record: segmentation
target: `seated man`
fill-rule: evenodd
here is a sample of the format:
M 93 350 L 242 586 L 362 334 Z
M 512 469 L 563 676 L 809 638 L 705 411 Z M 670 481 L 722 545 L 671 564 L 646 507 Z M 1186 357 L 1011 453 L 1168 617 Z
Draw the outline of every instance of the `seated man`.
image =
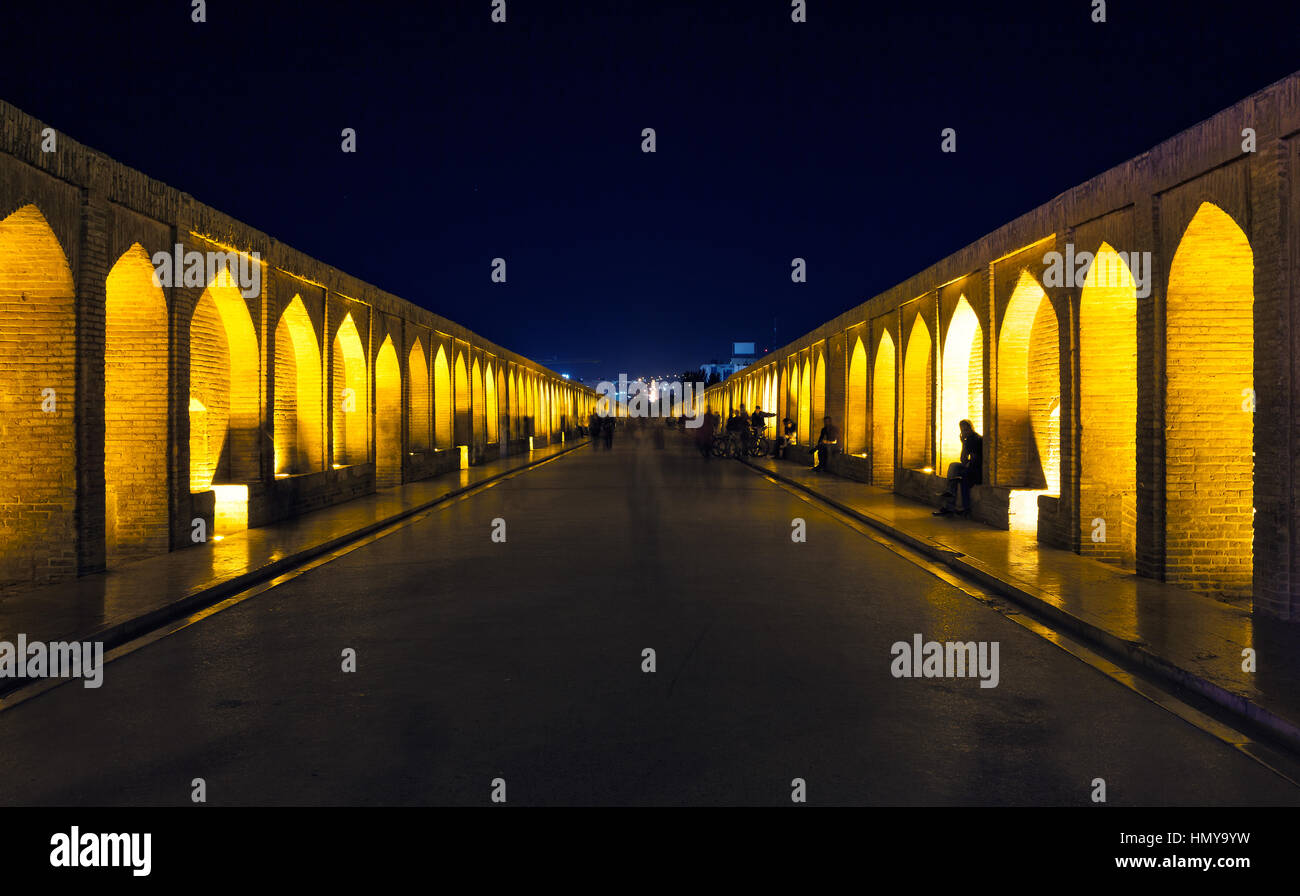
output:
M 830 416 L 826 416 L 824 420 L 824 424 L 819 434 L 817 443 L 812 452 L 814 463 L 813 470 L 826 470 L 826 459 L 838 443 L 839 433 Z
M 778 437 L 775 455 L 778 459 L 785 459 L 788 446 L 796 443 L 797 435 L 797 428 L 794 422 L 787 415 L 782 422 L 782 429 Z
M 971 486 L 982 483 L 982 436 L 975 431 L 970 421 L 964 419 L 959 422 L 962 448 L 960 461 L 950 464 L 947 472 L 948 490 L 941 495 L 945 500 L 943 506 L 932 514 L 937 516 L 948 515 L 954 512 L 952 503 L 960 488 L 962 506 L 955 511 L 961 515 L 969 515 L 971 507 Z

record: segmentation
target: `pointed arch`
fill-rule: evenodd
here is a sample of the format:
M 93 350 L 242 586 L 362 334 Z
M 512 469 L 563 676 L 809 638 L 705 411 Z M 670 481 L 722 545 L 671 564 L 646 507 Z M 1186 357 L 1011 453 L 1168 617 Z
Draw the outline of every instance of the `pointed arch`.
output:
M 331 362 L 332 391 L 333 449 L 332 464 L 337 467 L 365 463 L 369 460 L 368 427 L 369 408 L 368 389 L 368 368 L 365 350 L 353 317 L 349 311 L 344 317 L 334 337 Z
M 170 548 L 168 484 L 168 312 L 163 290 L 154 283 L 154 266 L 144 248 L 136 242 L 113 264 L 106 281 L 104 377 L 104 460 L 106 564 L 110 567 L 146 555 L 165 552 Z
M 509 410 L 509 400 L 507 392 L 505 362 L 499 362 L 496 373 L 497 381 L 496 397 L 497 403 L 496 417 L 498 424 L 497 441 L 508 442 L 510 435 Z
M 998 390 L 997 465 L 999 485 L 1059 493 L 1060 477 L 1059 413 L 1060 393 L 1059 334 L 1056 314 L 1051 302 L 1037 280 L 1026 270 L 1021 272 L 1003 317 L 998 342 Z
M 1079 514 L 1082 552 L 1106 561 L 1133 567 L 1136 551 L 1137 336 L 1137 307 L 1136 284 L 1125 260 L 1105 241 L 1094 255 L 1081 291 L 1079 325 L 1080 392 L 1079 396 L 1080 450 Z M 1103 519 L 1107 534 L 1103 541 L 1092 540 L 1095 519 Z
M 815 438 L 820 431 L 824 417 L 827 416 L 826 401 L 826 367 L 824 353 L 819 350 L 816 358 L 812 388 L 812 400 L 810 438 Z
M 315 328 L 300 296 L 296 295 L 282 313 L 275 331 L 275 394 L 273 422 L 276 475 L 287 475 L 320 471 L 323 463 L 322 382 L 321 357 Z
M 190 322 L 190 361 L 191 405 L 190 412 L 191 490 L 207 491 L 214 482 L 238 484 L 256 480 L 259 476 L 260 429 L 259 408 L 260 363 L 257 337 L 246 302 L 228 270 L 221 270 L 200 297 Z
M 984 379 L 983 374 L 983 335 L 979 319 L 963 294 L 959 299 L 948 325 L 942 348 L 942 384 L 940 446 L 940 461 L 936 469 L 946 471 L 948 464 L 959 461 L 962 451 L 959 424 L 962 419 L 969 419 L 976 432 L 983 432 Z
M 892 488 L 894 484 L 895 468 L 896 355 L 896 348 L 890 332 L 886 329 L 882 333 L 877 347 L 872 380 L 872 484 Z
M 402 480 L 402 396 L 401 370 L 396 351 L 390 336 L 385 336 L 375 360 L 376 485 L 379 489 L 399 485 Z
M 485 441 L 486 427 L 485 397 L 483 370 L 477 357 L 472 360 L 471 372 L 472 408 L 472 420 L 471 443 Z
M 806 445 L 811 441 L 812 421 L 812 369 L 810 360 L 804 359 L 799 386 L 798 407 L 799 411 L 798 426 L 800 442 Z
M 76 575 L 76 516 L 75 349 L 76 315 L 74 282 L 64 250 L 41 212 L 33 205 L 25 205 L 0 221 L 0 343 L 0 443 L 5 447 L 0 453 L 0 585 L 47 582 Z M 55 412 L 43 412 L 52 399 Z
M 428 363 L 421 339 L 417 335 L 408 354 L 408 407 L 410 452 L 428 452 L 433 445 L 431 401 L 429 382 Z
M 1244 404 L 1253 393 L 1254 336 L 1253 251 L 1245 232 L 1217 205 L 1202 202 L 1181 238 L 1170 268 L 1166 312 L 1165 477 L 1166 508 L 1165 579 L 1196 589 L 1235 597 L 1252 595 L 1253 564 L 1254 472 L 1253 415 Z
M 909 469 L 922 469 L 931 466 L 931 447 L 933 414 L 932 341 L 927 321 L 919 312 L 914 318 L 903 359 L 903 407 L 901 465 Z
M 455 362 L 454 396 L 455 404 L 455 445 L 469 445 L 472 439 L 471 424 L 471 395 L 469 378 L 464 355 L 458 351 Z
M 484 375 L 485 389 L 486 443 L 492 444 L 499 441 L 499 425 L 496 375 L 492 363 L 488 362 Z
M 858 454 L 864 452 L 868 446 L 867 421 L 867 362 L 865 348 L 860 337 L 855 337 L 850 355 L 848 375 L 845 427 L 845 450 L 850 453 Z
M 789 360 L 789 382 L 786 396 L 787 404 L 787 415 L 795 425 L 796 439 L 801 440 L 803 436 L 800 427 L 800 370 L 797 357 L 792 356 Z
M 435 424 L 435 447 L 441 451 L 453 446 L 453 399 L 452 382 L 446 353 L 443 345 L 439 344 L 435 358 L 434 372 L 435 397 L 434 402 Z

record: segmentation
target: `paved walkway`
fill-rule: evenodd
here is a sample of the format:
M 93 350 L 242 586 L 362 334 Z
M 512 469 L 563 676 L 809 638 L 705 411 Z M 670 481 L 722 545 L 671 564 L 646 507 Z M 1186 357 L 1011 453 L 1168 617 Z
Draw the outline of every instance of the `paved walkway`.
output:
M 811 470 L 802 464 L 764 458 L 744 460 L 747 464 L 817 496 L 1001 594 L 1045 616 L 1077 636 L 1123 656 L 1149 670 L 1267 728 L 1295 746 L 1300 746 L 1300 658 L 1294 648 L 1294 626 L 1252 616 L 1249 610 L 1147 578 L 1070 552 L 1041 546 L 1028 534 L 1004 531 L 958 517 L 933 517 L 932 507 L 879 488 Z M 1256 672 L 1243 672 L 1243 649 L 1256 650 Z
M 584 441 L 546 447 L 376 493 L 267 526 L 246 530 L 205 545 L 184 549 L 130 563 L 110 571 L 5 596 L 0 602 L 0 639 L 13 640 L 21 632 L 30 641 L 104 641 L 106 650 L 158 625 L 211 604 L 241 590 L 481 484 L 588 444 Z M 9 690 L 23 682 L 4 678 L 0 691 Z

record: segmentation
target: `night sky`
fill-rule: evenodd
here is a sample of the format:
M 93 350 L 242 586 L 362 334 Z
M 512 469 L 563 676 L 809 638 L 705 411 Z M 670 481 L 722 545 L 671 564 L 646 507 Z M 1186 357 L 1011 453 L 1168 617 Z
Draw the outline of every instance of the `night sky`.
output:
M 0 38 L 0 97 L 60 130 L 315 257 L 469 327 L 501 345 L 586 380 L 678 372 L 729 355 L 732 341 L 757 341 L 760 351 L 784 344 L 1041 203 L 1300 68 L 1300 3 L 1206 4 L 1113 1 L 1103 25 L 1091 22 L 1092 2 L 917 4 L 808 0 L 808 23 L 791 23 L 789 0 L 587 2 L 507 0 L 507 23 L 490 22 L 491 2 L 250 3 L 208 0 L 206 24 L 191 23 L 191 1 L 9 4 Z M 808 283 L 792 284 L 789 263 L 798 255 L 808 262 Z M 506 258 L 508 283 L 490 282 L 491 258 Z M 940 153 L 940 131 L 957 129 L 957 153 Z M 357 131 L 357 154 L 342 153 L 340 131 Z M 657 131 L 657 153 L 640 151 L 645 126 Z

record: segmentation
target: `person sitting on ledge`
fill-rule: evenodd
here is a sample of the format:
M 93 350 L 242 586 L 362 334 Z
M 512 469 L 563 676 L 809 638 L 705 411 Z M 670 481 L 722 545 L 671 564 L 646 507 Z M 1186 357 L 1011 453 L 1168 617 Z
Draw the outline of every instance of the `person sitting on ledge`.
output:
M 970 420 L 964 419 L 959 422 L 962 449 L 960 461 L 950 464 L 947 472 L 948 488 L 943 494 L 944 504 L 932 515 L 939 516 L 949 515 L 954 512 L 953 502 L 960 490 L 962 505 L 954 511 L 961 515 L 969 515 L 971 508 L 971 486 L 982 483 L 982 436 L 975 431 Z
M 817 443 L 812 452 L 814 462 L 813 469 L 819 471 L 827 470 L 826 462 L 834 448 L 838 444 L 839 434 L 838 428 L 834 425 L 830 416 L 825 416 L 824 425 L 819 434 Z

